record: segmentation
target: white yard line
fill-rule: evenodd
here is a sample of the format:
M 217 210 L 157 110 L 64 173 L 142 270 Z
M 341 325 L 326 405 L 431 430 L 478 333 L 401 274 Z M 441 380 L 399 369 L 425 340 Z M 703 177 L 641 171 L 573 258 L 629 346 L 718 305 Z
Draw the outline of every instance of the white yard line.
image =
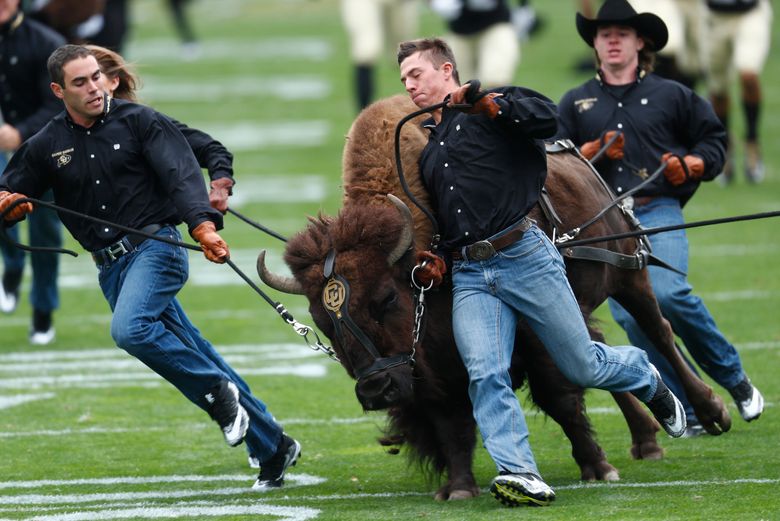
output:
M 330 95 L 332 88 L 330 81 L 322 76 L 291 75 L 283 76 L 278 75 L 270 76 L 263 75 L 251 76 L 232 76 L 223 79 L 211 78 L 201 79 L 197 83 L 149 75 L 145 75 L 142 88 L 139 93 L 140 98 L 146 103 L 153 105 L 158 102 L 179 102 L 222 103 L 225 97 L 236 98 L 249 98 L 253 100 L 270 97 L 285 100 L 321 100 Z
M 270 505 L 247 505 L 241 506 L 221 505 L 211 507 L 195 506 L 127 508 L 43 515 L 26 518 L 26 521 L 91 521 L 125 519 L 144 519 L 181 518 L 188 517 L 198 519 L 205 517 L 216 517 L 221 518 L 225 516 L 250 515 L 274 516 L 280 520 L 291 521 L 305 521 L 317 518 L 321 512 L 317 509 L 302 507 L 282 507 Z
M 254 39 L 223 39 L 211 38 L 201 43 L 198 62 L 221 61 L 228 60 L 232 63 L 251 62 L 280 59 L 321 62 L 330 58 L 333 52 L 333 45 L 325 39 L 312 37 L 298 36 L 288 37 Z M 166 63 L 180 60 L 181 50 L 179 41 L 173 38 L 146 38 L 142 40 L 133 40 L 129 42 L 127 51 L 123 53 L 129 61 L 146 64 L 156 62 Z

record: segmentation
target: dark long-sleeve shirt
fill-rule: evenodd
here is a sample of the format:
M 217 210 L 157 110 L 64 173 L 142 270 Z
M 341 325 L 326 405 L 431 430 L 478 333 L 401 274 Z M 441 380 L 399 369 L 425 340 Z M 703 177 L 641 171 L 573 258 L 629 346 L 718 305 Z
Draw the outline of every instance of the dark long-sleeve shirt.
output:
M 204 220 L 211 220 L 221 229 L 223 215 L 210 207 L 201 171 L 188 143 L 170 119 L 148 107 L 121 100 L 107 100 L 104 116 L 88 129 L 74 123 L 64 111 L 20 147 L 0 179 L 0 189 L 36 197 L 53 187 L 55 202 L 60 206 L 129 227 L 139 228 L 152 223 L 188 224 L 190 231 Z M 86 250 L 94 251 L 115 242 L 125 232 L 78 217 L 62 214 L 62 222 Z
M 46 65 L 49 55 L 57 48 L 65 43 L 64 39 L 53 30 L 33 20 L 28 19 L 20 12 L 0 27 L 0 106 L 4 121 L 17 129 L 23 141 L 34 134 L 62 109 L 62 102 L 55 97 L 50 88 L 50 80 Z
M 569 138 L 578 146 L 599 138 L 604 131 L 619 130 L 625 134 L 624 159 L 611 160 L 604 156 L 595 166 L 610 185 L 619 194 L 636 186 L 661 165 L 663 153 L 670 152 L 682 156 L 693 154 L 704 159 L 705 170 L 702 180 L 711 180 L 722 171 L 727 143 L 726 131 L 708 102 L 683 85 L 648 73 L 632 84 L 616 87 L 607 85 L 597 77 L 566 93 L 559 103 L 559 124 L 556 138 Z M 699 181 L 689 181 L 677 187 L 671 185 L 662 175 L 638 194 L 644 196 L 671 196 L 686 202 L 699 186 Z
M 184 136 L 191 148 L 200 166 L 207 169 L 210 180 L 228 177 L 235 183 L 233 176 L 233 155 L 228 151 L 224 145 L 206 133 L 200 130 L 192 128 L 172 118 L 170 118 Z
M 495 120 L 483 115 L 469 115 L 457 110 L 444 108 L 441 121 L 437 126 L 431 118 L 422 124 L 430 130 L 429 141 L 421 155 L 420 164 L 423 181 L 431 195 L 442 237 L 440 248 L 445 252 L 487 238 L 520 220 L 537 202 L 547 174 L 545 146 L 542 139 L 552 136 L 556 129 L 556 106 L 548 99 L 532 90 L 516 87 L 492 89 L 504 95 L 498 99 L 502 110 Z

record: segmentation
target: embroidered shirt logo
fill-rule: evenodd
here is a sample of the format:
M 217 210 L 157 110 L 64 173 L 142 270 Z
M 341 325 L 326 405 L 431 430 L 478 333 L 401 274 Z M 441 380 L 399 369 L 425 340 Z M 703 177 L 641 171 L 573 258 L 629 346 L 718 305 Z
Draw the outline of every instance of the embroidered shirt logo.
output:
M 593 108 L 598 100 L 598 98 L 588 98 L 577 100 L 575 100 L 574 104 L 577 109 L 578 113 L 582 113 L 589 110 Z
M 52 154 L 51 155 L 52 158 L 56 158 L 57 167 L 60 168 L 66 165 L 71 161 L 72 157 L 70 153 L 74 151 L 74 148 L 70 148 L 65 150 L 59 151 Z
M 113 147 L 114 150 L 119 150 L 120 148 L 120 144 L 116 143 L 118 144 L 114 144 Z

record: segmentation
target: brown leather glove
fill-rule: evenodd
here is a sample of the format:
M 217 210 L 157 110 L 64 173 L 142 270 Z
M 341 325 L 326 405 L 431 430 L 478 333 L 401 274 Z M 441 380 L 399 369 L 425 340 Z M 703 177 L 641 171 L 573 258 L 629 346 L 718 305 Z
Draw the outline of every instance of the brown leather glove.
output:
M 215 223 L 209 221 L 204 221 L 192 230 L 191 234 L 194 239 L 199 242 L 206 258 L 210 261 L 216 263 L 224 263 L 229 257 L 229 249 L 225 242 L 216 231 Z
M 678 186 L 689 180 L 700 179 L 704 172 L 704 161 L 700 157 L 692 155 L 687 155 L 683 157 L 684 167 L 678 156 L 668 152 L 661 157 L 662 161 L 667 163 L 666 169 L 664 170 L 664 174 L 667 180 L 674 186 Z
M 234 184 L 233 180 L 227 177 L 223 177 L 211 181 L 210 185 L 209 200 L 210 206 L 224 214 L 227 210 L 228 206 L 228 198 L 231 194 L 231 190 Z
M 455 91 L 451 92 L 449 106 L 464 104 L 470 104 L 471 106 L 460 110 L 469 114 L 484 114 L 492 119 L 495 118 L 500 110 L 500 107 L 494 99 L 502 96 L 502 94 L 493 92 L 482 95 L 483 93 L 479 92 L 479 82 L 473 79 L 472 82 L 465 84 Z
M 440 285 L 443 280 L 443 276 L 447 270 L 446 264 L 442 258 L 435 254 L 429 251 L 420 251 L 416 256 L 418 268 L 414 272 L 414 276 L 416 280 L 421 286 L 426 288 L 430 286 L 433 287 Z
M 608 131 L 598 139 L 584 143 L 580 148 L 582 155 L 590 161 L 601 149 L 605 144 L 613 138 L 617 131 Z M 612 160 L 622 159 L 624 156 L 624 135 L 622 132 L 606 150 L 605 155 Z
M 4 220 L 9 221 L 17 221 L 23 218 L 27 214 L 31 213 L 34 209 L 33 204 L 28 201 L 17 206 L 7 214 L 5 216 Z M 0 191 L 0 214 L 4 211 L 16 201 L 27 197 L 26 195 L 19 193 L 13 193 L 5 191 Z

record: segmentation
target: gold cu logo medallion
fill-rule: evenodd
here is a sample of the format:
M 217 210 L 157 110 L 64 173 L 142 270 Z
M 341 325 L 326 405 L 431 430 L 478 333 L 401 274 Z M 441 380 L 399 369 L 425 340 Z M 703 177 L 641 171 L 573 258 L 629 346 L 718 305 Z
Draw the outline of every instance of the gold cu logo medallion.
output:
M 60 168 L 66 165 L 70 162 L 72 156 L 65 154 L 59 156 L 57 160 L 57 164 L 58 168 Z
M 340 309 L 344 302 L 346 292 L 344 284 L 340 281 L 334 278 L 330 278 L 323 291 L 322 296 L 323 305 L 329 310 L 335 312 L 340 313 Z

